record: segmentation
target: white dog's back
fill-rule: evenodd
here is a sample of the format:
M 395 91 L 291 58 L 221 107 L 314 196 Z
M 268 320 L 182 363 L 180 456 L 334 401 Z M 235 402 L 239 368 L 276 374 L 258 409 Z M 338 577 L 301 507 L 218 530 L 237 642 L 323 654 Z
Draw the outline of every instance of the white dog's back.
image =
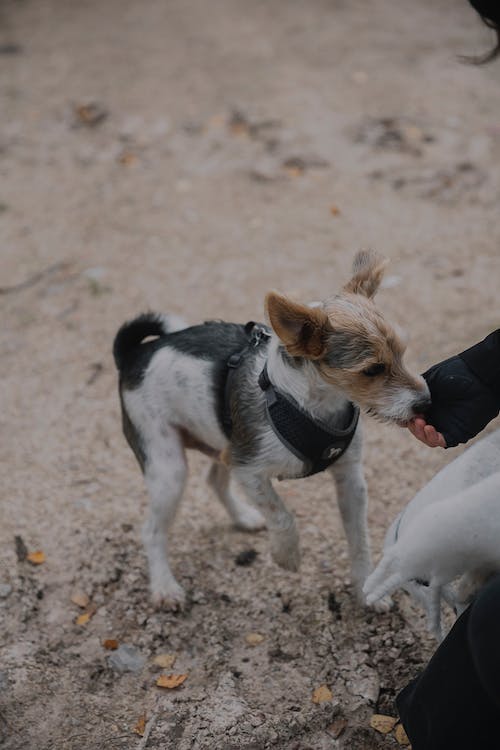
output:
M 500 429 L 477 442 L 439 472 L 418 492 L 394 521 L 387 532 L 384 544 L 384 549 L 389 548 L 403 531 L 406 526 L 410 526 L 423 509 L 432 504 L 439 502 L 464 490 L 489 476 L 500 469 Z
M 365 584 L 366 599 L 373 601 L 389 593 L 409 580 L 420 579 L 430 584 L 442 586 L 468 571 L 500 569 L 500 475 L 499 471 L 452 496 L 431 505 L 422 510 L 410 527 L 406 526 L 396 542 L 386 551 L 382 560 Z
M 385 538 L 383 558 L 366 582 L 365 592 L 371 602 L 401 586 L 428 612 L 430 630 L 439 638 L 441 633 L 439 600 L 442 595 L 459 615 L 489 574 L 500 569 L 500 445 L 500 429 L 481 440 L 444 468 L 426 485 L 415 496 L 389 527 Z M 462 574 L 459 586 L 455 588 L 447 584 Z

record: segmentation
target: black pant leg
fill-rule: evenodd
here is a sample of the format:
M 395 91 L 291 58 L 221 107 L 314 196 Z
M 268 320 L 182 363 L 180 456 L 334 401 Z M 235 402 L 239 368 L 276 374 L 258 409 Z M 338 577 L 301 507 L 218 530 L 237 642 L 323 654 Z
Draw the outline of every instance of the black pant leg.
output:
M 500 703 L 494 699 L 500 692 L 500 575 L 487 584 L 470 607 L 461 615 L 420 676 L 401 691 L 396 700 L 398 711 L 414 750 L 491 750 L 496 739 L 500 749 Z

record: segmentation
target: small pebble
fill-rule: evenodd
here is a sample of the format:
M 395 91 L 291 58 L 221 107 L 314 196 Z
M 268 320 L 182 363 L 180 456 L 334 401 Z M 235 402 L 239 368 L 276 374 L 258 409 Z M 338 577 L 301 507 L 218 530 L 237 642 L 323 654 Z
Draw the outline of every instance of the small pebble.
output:
M 136 672 L 141 670 L 147 660 L 134 646 L 123 644 L 110 655 L 108 659 L 108 663 L 113 669 L 119 672 Z
M 0 599 L 4 599 L 8 597 L 11 594 L 12 590 L 12 586 L 9 584 L 0 584 Z
M 248 566 L 252 564 L 256 559 L 258 554 L 256 550 L 252 548 L 244 550 L 237 555 L 235 559 L 235 563 L 240 566 Z

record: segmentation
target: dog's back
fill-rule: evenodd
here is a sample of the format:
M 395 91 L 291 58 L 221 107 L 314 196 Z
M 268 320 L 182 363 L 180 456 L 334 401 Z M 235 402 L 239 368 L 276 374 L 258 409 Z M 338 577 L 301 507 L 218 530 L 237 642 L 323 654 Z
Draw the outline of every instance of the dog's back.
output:
M 500 429 L 477 442 L 435 475 L 414 497 L 391 525 L 385 537 L 384 549 L 390 547 L 406 527 L 410 526 L 415 518 L 428 506 L 459 493 L 488 477 L 500 469 Z

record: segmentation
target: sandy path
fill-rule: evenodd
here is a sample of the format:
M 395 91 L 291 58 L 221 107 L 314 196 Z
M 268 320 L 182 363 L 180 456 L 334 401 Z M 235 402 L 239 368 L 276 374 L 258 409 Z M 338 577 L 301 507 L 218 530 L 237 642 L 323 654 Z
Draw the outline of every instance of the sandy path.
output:
M 374 748 L 396 745 L 366 727 L 373 711 L 393 713 L 392 697 L 432 652 L 421 620 L 403 597 L 392 614 L 381 616 L 357 611 L 350 598 L 344 541 L 327 476 L 280 486 L 299 519 L 304 561 L 300 575 L 285 574 L 270 563 L 266 536 L 235 533 L 205 487 L 206 460 L 193 456 L 188 492 L 174 530 L 173 564 L 192 601 L 184 615 L 155 614 L 149 606 L 140 532 L 146 501 L 141 476 L 121 435 L 111 341 L 120 322 L 146 308 L 174 311 L 193 321 L 213 317 L 243 321 L 262 317 L 264 292 L 274 287 L 304 300 L 326 297 L 348 278 L 353 253 L 369 245 L 392 258 L 379 306 L 411 334 L 407 361 L 418 370 L 480 339 L 498 325 L 500 125 L 498 110 L 498 65 L 480 69 L 459 65 L 455 55 L 485 49 L 489 37 L 466 2 L 379 3 L 216 0 L 66 3 L 29 0 L 3 3 L 0 20 L 0 233 L 0 328 L 2 510 L 0 563 L 1 607 L 0 735 L 6 749 L 144 748 L 133 728 L 143 712 L 151 722 L 147 750 Z M 430 452 L 401 431 L 365 421 L 372 539 L 377 553 L 387 524 L 418 487 L 457 452 Z M 176 653 L 175 671 L 190 675 L 175 693 L 157 690 L 153 658 L 160 653 Z M 145 662 L 138 671 L 121 673 L 110 666 L 104 637 L 133 646 Z M 30 551 L 43 549 L 47 561 L 38 567 L 17 561 L 13 535 L 20 535 Z M 80 611 L 69 598 L 81 589 L 97 609 L 86 626 L 74 625 Z M 86 122 L 93 112 L 74 110 L 95 101 L 106 115 L 95 127 Z M 312 690 L 326 682 L 334 700 L 313 705 Z M 235 557 L 250 546 L 259 553 L 251 567 L 237 566 Z M 344 716 L 348 727 L 338 741 L 331 724 Z M 244 641 L 249 631 L 266 637 L 252 649 Z

